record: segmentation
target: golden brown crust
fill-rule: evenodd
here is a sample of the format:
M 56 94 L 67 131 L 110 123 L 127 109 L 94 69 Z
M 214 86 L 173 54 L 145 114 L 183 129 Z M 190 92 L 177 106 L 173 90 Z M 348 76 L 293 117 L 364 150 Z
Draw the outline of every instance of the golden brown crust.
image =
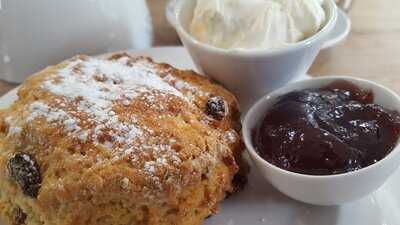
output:
M 200 224 L 204 218 L 215 211 L 225 192 L 233 191 L 232 180 L 238 169 L 237 161 L 243 148 L 238 134 L 240 129 L 238 105 L 233 95 L 224 89 L 192 71 L 182 71 L 165 64 L 158 64 L 145 57 L 132 57 L 126 54 L 115 54 L 105 61 L 84 56 L 77 56 L 58 65 L 50 67 L 32 76 L 23 84 L 18 93 L 18 101 L 0 113 L 0 193 L 0 209 L 3 218 L 12 221 L 19 209 L 27 215 L 25 224 L 67 224 Z M 39 165 L 42 181 L 37 198 L 26 197 L 6 169 L 9 159 L 19 152 L 31 155 Z M 220 121 L 205 114 L 207 101 L 214 96 L 223 97 L 227 107 L 224 117 Z

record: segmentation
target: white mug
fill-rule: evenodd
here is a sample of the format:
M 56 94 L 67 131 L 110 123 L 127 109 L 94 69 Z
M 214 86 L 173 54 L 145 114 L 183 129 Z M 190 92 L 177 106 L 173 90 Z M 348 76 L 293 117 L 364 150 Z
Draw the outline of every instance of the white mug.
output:
M 145 0 L 120 0 L 116 1 L 102 0 L 39 0 L 1 0 L 0 19 L 0 79 L 12 82 L 21 82 L 29 75 L 42 69 L 48 65 L 57 63 L 76 54 L 99 54 L 112 51 L 134 48 L 146 48 L 151 46 L 151 25 L 148 9 Z

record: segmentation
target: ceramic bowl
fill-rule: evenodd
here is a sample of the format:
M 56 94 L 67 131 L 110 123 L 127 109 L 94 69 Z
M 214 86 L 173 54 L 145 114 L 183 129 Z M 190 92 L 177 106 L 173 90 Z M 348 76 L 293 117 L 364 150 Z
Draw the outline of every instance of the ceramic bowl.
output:
M 198 41 L 188 32 L 197 0 L 183 0 L 179 2 L 175 11 L 176 16 L 175 27 L 183 44 L 188 50 L 198 70 L 216 80 L 235 93 L 239 100 L 243 112 L 257 99 L 269 92 L 284 85 L 298 76 L 303 75 L 307 72 L 319 52 L 335 26 L 337 18 L 337 8 L 335 4 L 332 0 L 323 0 L 323 7 L 326 12 L 327 20 L 324 27 L 314 35 L 307 39 L 280 49 L 271 49 L 231 50 L 222 49 L 208 45 Z
M 336 205 L 361 198 L 369 194 L 377 189 L 393 174 L 400 164 L 400 149 L 399 145 L 390 153 L 386 157 L 374 164 L 356 171 L 335 175 L 326 175 L 322 176 L 301 174 L 284 170 L 272 164 L 260 157 L 255 148 L 252 139 L 253 131 L 262 121 L 268 108 L 272 106 L 278 97 L 293 91 L 311 88 L 321 88 L 336 80 L 345 80 L 354 84 L 364 90 L 371 90 L 374 94 L 374 103 L 381 105 L 386 108 L 393 110 L 400 111 L 400 100 L 399 96 L 385 87 L 370 81 L 356 78 L 346 77 L 322 77 L 289 84 L 282 88 L 278 89 L 263 97 L 255 104 L 251 108 L 244 118 L 243 127 L 243 136 L 245 144 L 254 164 L 265 178 L 275 187 L 283 193 L 292 198 L 307 203 L 321 205 Z

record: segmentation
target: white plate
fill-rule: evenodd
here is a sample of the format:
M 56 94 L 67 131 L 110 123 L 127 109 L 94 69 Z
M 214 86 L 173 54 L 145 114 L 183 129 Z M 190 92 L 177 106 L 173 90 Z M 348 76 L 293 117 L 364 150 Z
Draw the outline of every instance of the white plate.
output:
M 231 197 L 223 202 L 219 213 L 206 220 L 205 225 L 260 225 L 264 224 L 269 225 L 400 225 L 400 170 L 383 186 L 377 191 L 371 195 L 358 201 L 340 206 L 330 207 L 320 207 L 304 204 L 290 199 L 284 196 L 277 191 L 258 174 L 256 170 L 252 168 L 249 178 L 249 182 L 243 191 Z M 142 51 L 131 51 L 132 54 L 152 56 L 156 61 L 165 62 L 177 67 L 187 69 L 193 69 L 193 64 L 187 52 L 182 47 L 169 47 L 167 48 L 155 48 Z M 16 89 L 0 98 L 0 107 L 6 107 L 16 99 Z
M 338 8 L 338 16 L 337 23 L 331 34 L 329 36 L 322 48 L 323 49 L 325 49 L 333 47 L 345 40 L 349 33 L 350 33 L 351 27 L 351 23 L 350 19 L 346 13 L 342 10 Z M 177 3 L 180 0 L 170 0 L 167 4 L 165 11 L 166 17 L 169 23 L 174 27 L 175 25 L 175 17 L 174 13 L 175 7 Z

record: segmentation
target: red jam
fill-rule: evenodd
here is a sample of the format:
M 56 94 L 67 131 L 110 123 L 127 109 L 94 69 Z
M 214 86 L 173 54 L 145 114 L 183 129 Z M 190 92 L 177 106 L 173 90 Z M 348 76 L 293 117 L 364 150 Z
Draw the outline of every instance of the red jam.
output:
M 374 96 L 372 92 L 363 91 L 348 81 L 336 81 L 321 89 L 308 89 L 289 93 L 280 97 L 274 105 L 268 110 L 262 123 L 255 131 L 254 142 L 259 155 L 269 162 L 283 169 L 299 173 L 313 175 L 327 175 L 344 173 L 360 169 L 375 163 L 383 158 L 393 150 L 397 143 L 400 133 L 400 114 L 373 103 Z

